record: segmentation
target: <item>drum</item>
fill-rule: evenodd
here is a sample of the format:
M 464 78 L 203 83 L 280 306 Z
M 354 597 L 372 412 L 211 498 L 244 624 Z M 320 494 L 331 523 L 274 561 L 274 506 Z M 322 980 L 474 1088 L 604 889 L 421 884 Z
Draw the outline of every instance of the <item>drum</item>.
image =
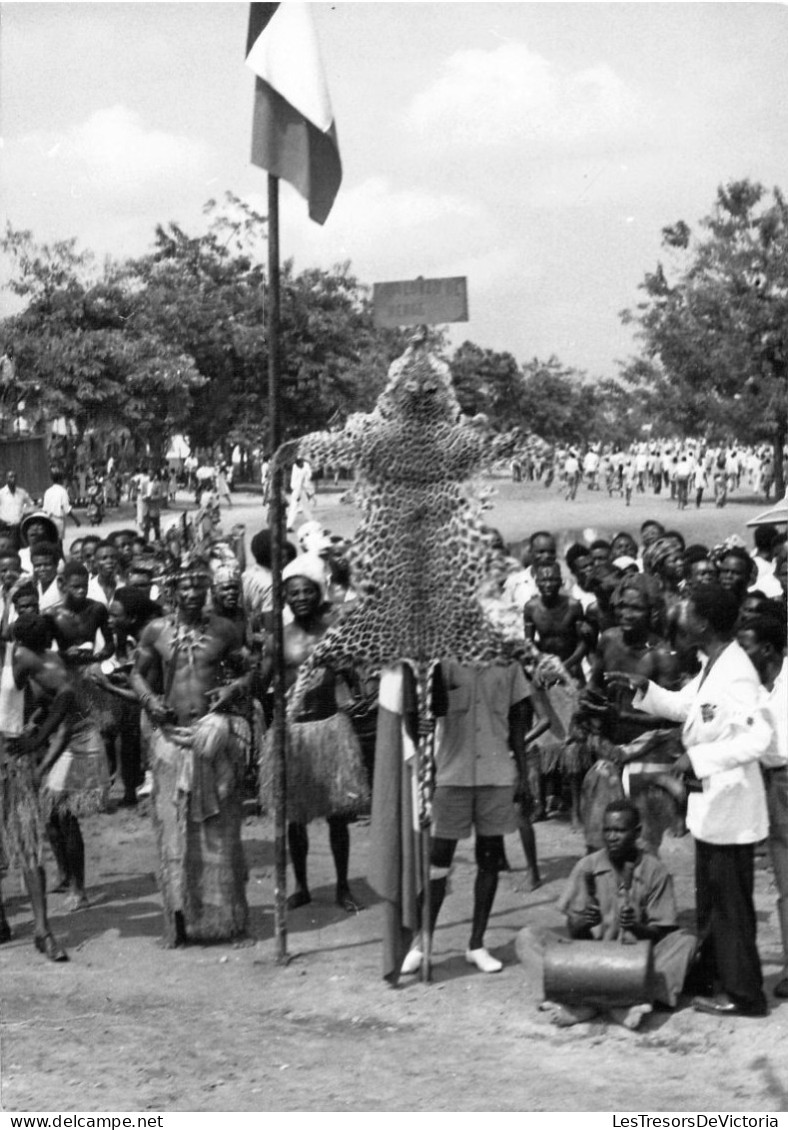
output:
M 653 998 L 653 951 L 651 942 L 639 941 L 628 944 L 617 942 L 559 940 L 547 944 L 544 957 L 544 995 L 546 1000 L 576 1006 L 582 1004 L 595 1005 L 603 1009 L 623 1007 L 652 1002 Z

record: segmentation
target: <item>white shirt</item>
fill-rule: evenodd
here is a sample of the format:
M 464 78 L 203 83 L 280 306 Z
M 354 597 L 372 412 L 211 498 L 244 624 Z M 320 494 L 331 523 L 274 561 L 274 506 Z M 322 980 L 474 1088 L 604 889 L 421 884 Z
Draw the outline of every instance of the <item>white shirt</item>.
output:
M 580 603 L 585 613 L 589 606 L 596 601 L 596 594 L 583 589 L 576 581 L 569 590 L 569 595 Z
M 748 591 L 760 591 L 769 599 L 782 597 L 782 588 L 774 572 L 774 561 L 767 561 L 755 552 L 751 557 L 757 566 L 758 574 L 755 583 L 750 586 Z
M 504 583 L 502 596 L 504 603 L 514 605 L 522 611 L 528 601 L 534 596 L 538 595 L 538 591 L 534 577 L 530 568 L 524 568 L 508 575 Z
M 593 451 L 588 451 L 584 458 L 584 469 L 586 473 L 591 473 L 599 468 L 599 456 Z
M 310 495 L 312 488 L 312 470 L 310 464 L 305 461 L 300 467 L 294 462 L 291 472 L 290 489 L 292 494 L 297 497 L 302 492 Z
M 109 598 L 96 576 L 90 578 L 87 591 L 87 597 L 108 606 L 113 597 L 118 586 L 116 581 L 113 586 L 112 591 Z
M 46 590 L 42 590 L 40 584 L 37 586 L 39 594 L 39 608 L 41 612 L 54 609 L 62 604 L 63 596 L 57 578 L 50 583 Z
M 24 514 L 34 508 L 33 501 L 27 492 L 18 485 L 13 493 L 6 484 L 0 489 L 0 521 L 12 526 L 18 526 Z
M 61 484 L 52 484 L 43 495 L 42 510 L 55 520 L 64 520 L 72 509 L 67 489 Z
M 764 788 L 759 761 L 771 744 L 771 728 L 761 709 L 762 689 L 758 675 L 748 657 L 735 641 L 724 649 L 710 669 L 707 664 L 699 675 L 679 691 L 669 691 L 650 682 L 645 693 L 639 691 L 632 700 L 635 708 L 669 720 L 683 722 L 682 740 L 696 776 L 702 781 L 703 792 L 690 794 L 688 801 L 687 826 L 696 839 L 712 844 L 750 844 L 765 839 L 768 833 L 768 820 Z

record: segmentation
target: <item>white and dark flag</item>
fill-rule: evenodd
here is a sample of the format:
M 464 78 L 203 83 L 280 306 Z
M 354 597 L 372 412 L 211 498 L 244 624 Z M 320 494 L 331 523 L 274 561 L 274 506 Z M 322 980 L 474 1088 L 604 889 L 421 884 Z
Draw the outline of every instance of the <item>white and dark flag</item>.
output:
M 335 124 L 315 31 L 308 4 L 292 0 L 281 3 L 251 3 L 246 62 L 256 75 L 251 162 L 277 177 L 286 180 L 307 200 L 311 219 L 323 225 L 330 211 L 341 181 L 342 172 Z

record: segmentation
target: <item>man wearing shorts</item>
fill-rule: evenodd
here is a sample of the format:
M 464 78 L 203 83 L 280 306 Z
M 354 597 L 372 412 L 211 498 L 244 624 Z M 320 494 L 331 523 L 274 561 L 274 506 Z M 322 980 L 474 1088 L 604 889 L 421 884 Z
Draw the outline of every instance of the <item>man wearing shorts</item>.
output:
M 447 882 L 458 840 L 468 838 L 475 830 L 477 871 L 474 888 L 472 927 L 465 960 L 485 973 L 497 973 L 503 964 L 484 948 L 484 935 L 497 889 L 499 872 L 508 867 L 504 849 L 504 836 L 518 830 L 518 819 L 514 804 L 515 789 L 525 760 L 524 741 L 528 717 L 529 684 L 519 664 L 472 667 L 449 661 L 441 664 L 448 705 L 444 716 L 439 718 L 436 734 L 436 786 L 433 794 L 430 865 L 430 932 L 434 928 L 447 888 Z M 419 938 L 403 962 L 402 973 L 417 973 L 424 957 Z

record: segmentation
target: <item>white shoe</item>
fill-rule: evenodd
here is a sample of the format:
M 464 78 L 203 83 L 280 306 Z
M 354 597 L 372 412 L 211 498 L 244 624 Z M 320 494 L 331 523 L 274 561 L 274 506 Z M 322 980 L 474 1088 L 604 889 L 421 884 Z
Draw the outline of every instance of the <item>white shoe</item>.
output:
M 401 974 L 413 974 L 420 971 L 423 960 L 423 952 L 417 948 L 413 948 L 407 954 L 404 959 L 400 970 Z
M 500 972 L 503 968 L 503 963 L 493 957 L 484 947 L 476 949 L 467 949 L 465 956 L 466 963 L 475 965 L 481 972 L 490 974 Z
M 152 774 L 149 769 L 145 774 L 144 782 L 136 790 L 136 796 L 139 798 L 151 795 L 153 786 Z

